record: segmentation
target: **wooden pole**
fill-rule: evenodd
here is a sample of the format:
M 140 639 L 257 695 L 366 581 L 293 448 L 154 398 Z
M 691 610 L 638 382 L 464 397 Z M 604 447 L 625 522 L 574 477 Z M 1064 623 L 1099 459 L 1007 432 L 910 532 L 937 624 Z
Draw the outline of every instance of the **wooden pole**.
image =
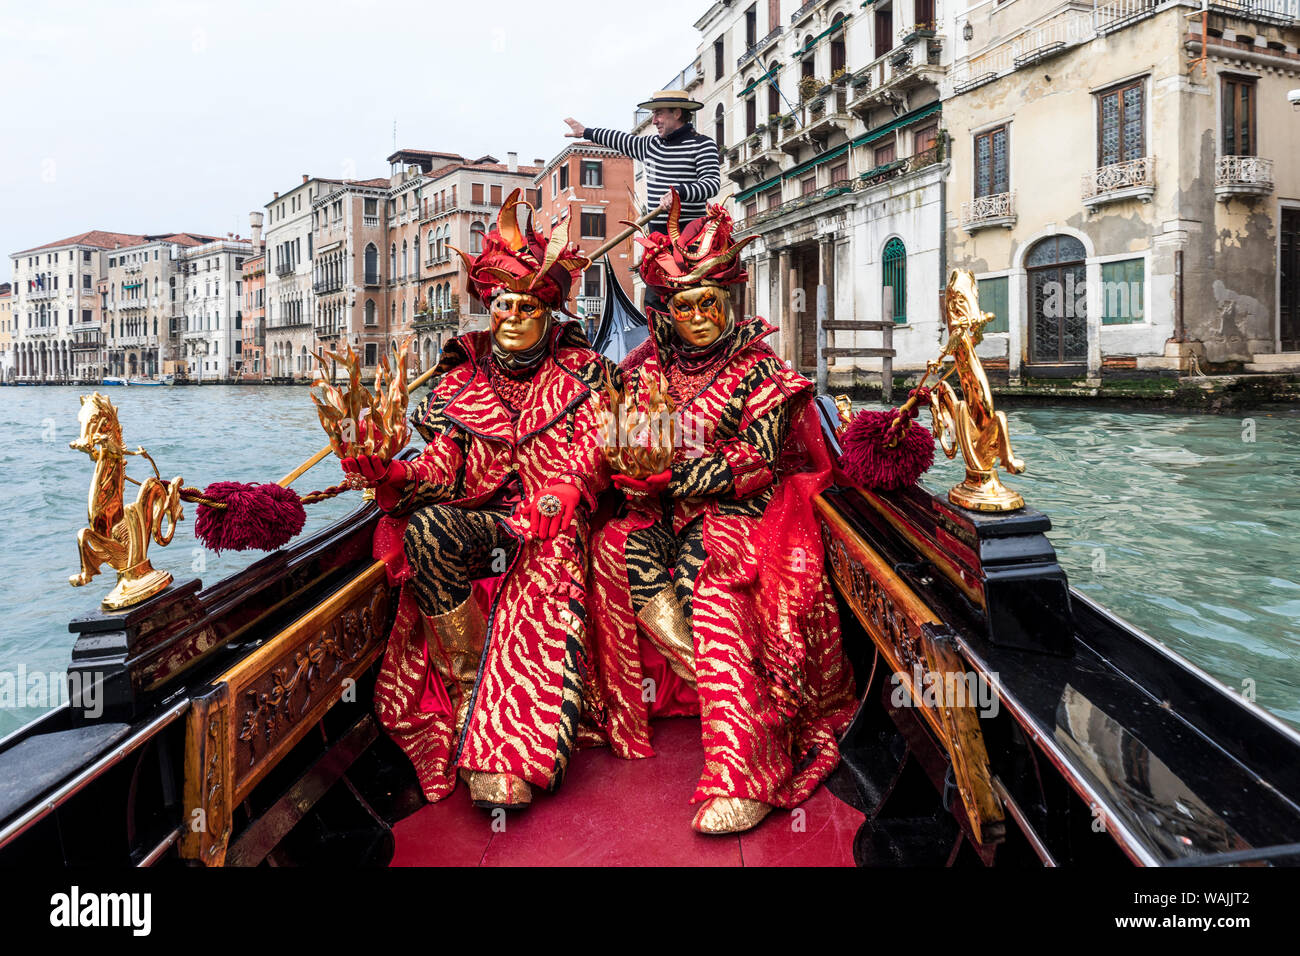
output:
M 892 350 L 893 318 L 893 288 L 887 285 L 883 287 L 882 306 L 882 320 L 886 323 L 882 329 L 882 348 L 886 350 Z M 892 403 L 892 357 L 889 353 L 882 357 L 882 401 L 887 404 Z

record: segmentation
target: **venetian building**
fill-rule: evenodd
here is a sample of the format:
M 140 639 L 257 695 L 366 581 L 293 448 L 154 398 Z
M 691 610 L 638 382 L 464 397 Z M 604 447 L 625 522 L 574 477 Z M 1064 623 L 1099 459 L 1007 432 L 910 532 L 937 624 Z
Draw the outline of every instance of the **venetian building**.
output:
M 944 113 L 952 144 L 946 222 L 949 265 L 973 270 L 980 280 L 981 308 L 995 314 L 979 350 L 991 368 L 1004 367 L 1008 378 L 1067 376 L 1094 382 L 1119 369 L 1258 369 L 1300 367 L 1300 123 L 1286 97 L 1300 85 L 1300 31 L 1295 0 L 1194 3 L 1120 0 L 1085 8 L 1052 0 L 1020 0 L 1013 4 L 980 3 L 953 21 L 958 54 L 944 85 Z
M 189 247 L 182 252 L 185 319 L 181 337 L 188 381 L 198 384 L 235 382 L 241 378 L 243 363 L 243 264 L 254 252 L 253 242 L 231 237 Z
M 537 158 L 532 165 L 519 164 L 516 152 L 508 152 L 504 164 L 490 154 L 471 160 L 449 154 L 423 154 L 435 158 L 416 185 L 409 180 L 395 185 L 390 200 L 390 257 L 398 266 L 397 279 L 391 283 L 395 298 L 390 310 L 397 318 L 393 340 L 414 332 L 419 367 L 426 368 L 435 363 L 446 340 L 463 332 L 487 328 L 487 310 L 470 294 L 464 269 L 452 246 L 472 256 L 481 252 L 485 235 L 494 227 L 503 200 L 518 187 L 535 206 L 537 198 L 531 186 L 543 162 Z M 403 150 L 389 159 L 405 162 L 420 159 L 420 151 Z M 404 249 L 411 254 L 406 281 L 401 279 L 401 257 Z M 410 310 L 410 322 L 400 319 L 404 303 Z M 418 269 L 413 278 L 409 273 L 410 267 Z M 403 207 L 402 196 L 412 197 Z
M 633 200 L 633 160 L 612 149 L 586 141 L 577 141 L 565 147 L 541 166 L 533 181 L 533 193 L 537 198 L 538 226 L 544 233 L 553 230 L 563 216 L 572 214 L 574 220 L 569 235 L 585 252 L 590 253 L 623 228 L 621 221 L 634 221 L 639 215 Z M 593 334 L 607 294 L 603 270 L 597 262 L 585 273 L 580 283 L 575 284 L 569 310 L 584 319 L 589 337 Z M 635 296 L 631 268 L 637 260 L 632 250 L 636 245 L 630 238 L 608 252 L 618 282 L 629 297 Z
M 313 257 L 312 269 L 315 300 L 314 331 L 317 350 L 340 352 L 349 346 L 361 360 L 364 378 L 372 380 L 387 337 L 387 297 L 383 282 L 383 250 L 387 243 L 387 228 L 383 218 L 390 180 L 377 178 L 359 181 L 342 181 L 325 185 L 312 206 Z M 341 378 L 347 373 L 339 367 L 336 374 Z
M 265 276 L 266 332 L 265 357 L 270 379 L 281 382 L 309 382 L 314 374 L 315 364 L 310 355 L 315 346 L 314 336 L 315 294 L 313 290 L 313 254 L 312 205 L 321 193 L 336 186 L 340 181 L 315 179 L 303 173 L 301 182 L 286 192 L 275 192 L 271 201 L 265 204 L 265 252 L 267 263 Z
M 250 213 L 250 241 L 253 254 L 244 260 L 241 269 L 243 299 L 242 344 L 242 365 L 240 379 L 245 382 L 263 382 L 266 377 L 265 348 L 266 343 L 265 280 L 266 259 L 262 237 L 264 214 L 258 210 Z
M 102 347 L 102 375 L 132 379 L 155 379 L 168 370 L 164 364 L 172 357 L 172 321 L 179 295 L 178 285 L 182 267 L 181 252 L 214 238 L 197 234 L 170 234 L 144 237 L 145 241 L 105 252 L 103 269 L 96 286 L 100 288 L 98 321 L 74 334 L 76 350 L 99 354 Z
M 97 382 L 102 374 L 102 365 L 97 278 L 102 275 L 108 251 L 145 242 L 146 236 L 94 230 L 10 255 L 13 279 L 14 344 L 16 380 L 34 383 Z
M 0 283 L 0 384 L 9 384 L 14 376 L 13 333 L 12 288 L 11 283 Z
M 779 328 L 773 347 L 800 372 L 815 373 L 818 356 L 818 286 L 825 287 L 826 321 L 892 317 L 896 366 L 922 367 L 938 343 L 945 166 L 939 86 L 949 59 L 950 37 L 937 20 L 935 0 L 881 0 L 865 5 L 847 0 L 813 0 L 800 4 L 773 0 L 744 7 L 716 2 L 700 21 L 704 100 L 723 136 L 723 176 L 730 180 L 730 203 L 739 234 L 759 237 L 741 253 L 751 277 L 744 292 L 746 313 L 763 315 Z M 865 369 L 878 367 L 878 360 L 840 357 L 828 369 L 832 384 L 849 384 Z M 880 347 L 880 332 L 830 331 L 827 345 L 850 349 Z

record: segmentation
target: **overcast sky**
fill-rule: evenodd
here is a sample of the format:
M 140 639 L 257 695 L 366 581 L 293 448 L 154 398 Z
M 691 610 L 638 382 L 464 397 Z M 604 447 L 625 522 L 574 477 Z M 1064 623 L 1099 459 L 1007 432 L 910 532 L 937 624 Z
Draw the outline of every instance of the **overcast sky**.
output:
M 338 178 L 387 177 L 396 121 L 397 146 L 456 152 L 469 158 L 517 151 L 521 162 L 552 155 L 565 145 L 563 117 L 628 129 L 635 106 L 692 61 L 699 35 L 692 25 L 709 7 L 708 0 L 656 0 L 652 3 L 588 0 L 374 3 L 363 0 L 318 0 L 314 2 L 116 2 L 7 5 L 0 21 L 0 86 L 7 98 L 0 133 L 0 253 L 8 254 L 93 229 L 134 233 L 177 231 L 248 234 L 248 214 L 308 175 Z M 11 280 L 7 258 L 0 281 Z

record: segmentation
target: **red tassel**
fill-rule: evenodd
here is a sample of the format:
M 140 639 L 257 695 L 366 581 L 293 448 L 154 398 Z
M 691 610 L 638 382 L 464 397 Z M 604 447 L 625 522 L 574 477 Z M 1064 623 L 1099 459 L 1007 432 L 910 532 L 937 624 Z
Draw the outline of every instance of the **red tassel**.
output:
M 874 490 L 893 490 L 913 485 L 934 462 L 934 438 L 929 430 L 915 421 L 918 411 L 915 406 L 905 410 L 893 409 L 886 411 L 860 411 L 845 430 L 840 440 L 842 451 L 840 467 L 847 476 L 861 486 Z M 901 414 L 902 420 L 897 427 L 892 427 Z
M 272 551 L 284 545 L 301 531 L 307 517 L 298 493 L 274 483 L 248 484 L 233 482 L 215 482 L 203 490 L 204 497 L 225 503 L 226 508 L 216 508 L 200 503 L 197 507 L 195 527 L 196 537 L 213 552 L 253 550 Z

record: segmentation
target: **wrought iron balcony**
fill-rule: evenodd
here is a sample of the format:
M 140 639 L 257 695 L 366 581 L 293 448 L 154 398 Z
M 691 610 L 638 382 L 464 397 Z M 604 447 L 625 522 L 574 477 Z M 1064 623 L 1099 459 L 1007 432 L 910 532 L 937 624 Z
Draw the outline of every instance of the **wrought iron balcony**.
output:
M 313 292 L 316 294 L 323 294 L 343 290 L 344 284 L 342 277 L 333 277 L 318 280 L 313 283 Z
M 1151 202 L 1155 188 L 1155 156 L 1146 156 L 1099 167 L 1082 176 L 1082 199 L 1085 206 L 1091 210 L 1103 204 L 1135 198 L 1145 202 Z
M 1216 162 L 1215 191 L 1217 200 L 1225 202 L 1234 197 L 1255 198 L 1270 194 L 1274 189 L 1273 160 L 1254 156 L 1219 156 Z
M 745 65 L 755 58 L 776 40 L 782 33 L 784 28 L 780 25 L 776 25 L 766 36 L 759 40 L 744 53 L 737 61 L 737 69 L 743 69 Z
M 294 263 L 287 261 L 281 261 L 276 263 L 276 274 L 280 276 L 291 274 L 294 270 Z
M 968 232 L 974 232 L 982 228 L 999 227 L 1011 228 L 1016 222 L 1014 192 L 1007 192 L 975 198 L 971 201 L 962 203 L 961 218 L 963 228 Z

